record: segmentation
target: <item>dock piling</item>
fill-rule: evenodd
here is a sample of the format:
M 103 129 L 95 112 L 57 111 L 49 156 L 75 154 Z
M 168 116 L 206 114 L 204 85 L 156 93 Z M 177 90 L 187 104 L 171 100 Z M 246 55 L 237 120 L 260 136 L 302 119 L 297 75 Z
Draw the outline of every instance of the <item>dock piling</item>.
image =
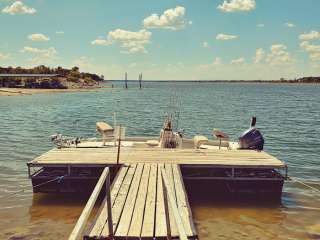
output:
M 125 74 L 125 89 L 128 89 L 127 78 L 127 71 Z
M 140 73 L 139 78 L 139 88 L 142 89 L 142 73 Z

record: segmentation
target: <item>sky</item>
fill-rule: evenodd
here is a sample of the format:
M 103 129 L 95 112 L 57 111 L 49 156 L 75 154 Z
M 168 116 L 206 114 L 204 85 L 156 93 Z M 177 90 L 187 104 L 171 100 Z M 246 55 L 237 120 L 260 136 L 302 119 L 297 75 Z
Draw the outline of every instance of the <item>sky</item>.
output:
M 22 1 L 0 0 L 0 67 L 13 66 L 31 67 L 39 65 L 70 67 L 79 66 L 80 70 L 104 75 L 105 79 L 123 79 L 126 71 L 129 79 L 137 79 L 141 71 L 145 80 L 274 80 L 282 78 L 290 79 L 306 76 L 320 76 L 320 0 L 314 0 L 189 0 L 185 1 L 167 0 L 57 0 L 26 0 Z

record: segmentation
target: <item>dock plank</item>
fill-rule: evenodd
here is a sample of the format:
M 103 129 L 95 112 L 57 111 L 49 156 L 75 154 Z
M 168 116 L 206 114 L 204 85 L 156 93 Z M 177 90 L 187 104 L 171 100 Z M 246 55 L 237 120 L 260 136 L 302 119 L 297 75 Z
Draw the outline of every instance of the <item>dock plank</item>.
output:
M 173 165 L 172 164 L 172 168 L 174 180 L 175 190 L 176 190 L 177 204 L 181 217 L 185 231 L 188 236 L 195 236 L 196 234 L 195 226 L 194 226 L 192 214 L 184 184 L 180 168 L 177 164 Z
M 147 197 L 149 180 L 150 172 L 150 164 L 145 164 L 144 167 L 141 179 L 137 197 L 136 202 L 133 213 L 132 218 L 130 225 L 130 227 L 127 235 L 131 238 L 140 238 L 142 228 L 144 213 L 146 202 Z
M 122 213 L 123 207 L 125 203 L 127 196 L 129 190 L 132 183 L 133 178 L 135 174 L 136 169 L 136 165 L 134 164 L 130 165 L 127 173 L 124 179 L 116 199 L 113 205 L 112 209 L 113 227 L 114 231 L 116 230 Z M 101 237 L 108 237 L 109 233 L 108 224 L 105 224 L 103 228 L 101 233 Z
M 166 173 L 168 177 L 168 179 L 167 179 L 170 184 L 171 188 L 171 192 L 173 193 L 173 197 L 176 203 L 177 200 L 176 197 L 174 182 L 172 172 L 172 164 L 165 164 L 165 168 L 164 168 Z M 171 205 L 170 204 L 168 205 L 169 209 L 169 214 L 171 233 L 172 237 L 174 237 L 178 236 L 179 232 L 178 231 L 177 225 L 173 214 L 173 210 Z
M 107 222 L 107 217 L 108 215 L 106 198 L 105 198 L 101 206 L 101 208 L 97 218 L 94 225 L 89 234 L 90 237 L 98 237 L 100 236 L 104 226 L 108 227 Z M 121 186 L 126 175 L 128 171 L 129 167 L 125 166 L 122 166 L 119 171 L 111 186 L 111 206 L 113 206 Z
M 142 228 L 141 233 L 141 238 L 152 238 L 154 235 L 155 222 L 156 204 L 157 183 L 157 165 L 155 164 L 151 164 L 150 171 L 149 183 L 148 185 L 147 196 L 144 215 Z
M 130 226 L 135 206 L 139 188 L 140 183 L 142 176 L 144 165 L 145 164 L 138 164 L 137 167 L 132 183 L 127 196 L 126 203 L 123 208 L 122 214 L 117 228 L 114 234 L 118 237 L 126 237 L 128 233 Z
M 155 236 L 162 237 L 166 237 L 167 235 L 167 229 L 165 211 L 164 200 L 163 193 L 163 189 L 161 175 L 161 168 L 165 167 L 164 166 L 164 164 L 158 164 L 157 175 L 157 191 L 156 206 L 156 210 L 155 229 Z
M 246 167 L 267 167 L 284 168 L 286 167 L 285 163 L 272 156 L 265 152 L 260 152 L 249 150 L 213 150 L 203 149 L 199 150 L 193 149 L 172 149 L 140 148 L 128 148 L 130 147 L 121 149 L 120 163 L 128 164 L 135 163 L 161 163 L 187 165 L 210 165 L 223 167 L 223 166 Z M 59 165 L 63 164 L 70 165 L 92 165 L 94 164 L 108 166 L 112 166 L 116 164 L 116 148 L 111 147 L 109 148 L 74 148 L 54 149 L 33 160 L 28 164 L 46 164 L 50 165 L 55 164 Z

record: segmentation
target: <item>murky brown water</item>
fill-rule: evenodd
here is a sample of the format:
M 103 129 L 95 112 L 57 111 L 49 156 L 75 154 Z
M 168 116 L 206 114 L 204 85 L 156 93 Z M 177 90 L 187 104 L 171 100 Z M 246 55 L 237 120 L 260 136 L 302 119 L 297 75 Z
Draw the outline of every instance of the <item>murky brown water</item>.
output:
M 201 196 L 203 197 L 195 196 L 191 198 L 191 205 L 198 233 L 200 239 L 300 239 L 320 239 L 320 224 L 316 224 L 319 220 L 320 214 L 319 203 L 319 199 L 310 196 L 310 199 L 305 197 L 295 200 L 301 202 L 308 201 L 309 209 L 301 207 L 287 207 L 284 205 L 263 203 L 259 204 L 253 200 L 248 201 L 231 199 L 218 199 L 213 196 L 209 197 Z M 1 208 L 0 230 L 0 239 L 66 239 L 72 230 L 88 198 L 84 196 L 58 196 L 42 194 L 34 194 L 28 193 L 29 196 L 24 197 L 20 196 L 18 201 L 1 201 L 2 206 L 7 205 L 9 208 Z M 97 209 L 93 212 L 93 216 Z

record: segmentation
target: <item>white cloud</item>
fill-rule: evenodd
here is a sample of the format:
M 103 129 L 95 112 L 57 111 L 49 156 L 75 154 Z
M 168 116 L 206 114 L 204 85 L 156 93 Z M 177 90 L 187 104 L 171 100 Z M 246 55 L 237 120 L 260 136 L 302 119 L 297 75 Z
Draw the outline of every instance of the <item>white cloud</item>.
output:
M 0 53 L 0 60 L 7 60 L 8 59 L 10 55 L 8 54 Z
M 245 59 L 243 57 L 239 57 L 241 58 L 231 60 L 231 64 L 237 65 L 241 65 L 245 63 Z
M 285 45 L 281 44 L 275 44 L 270 47 L 270 53 L 268 54 L 265 61 L 271 65 L 278 65 L 276 66 L 283 65 L 289 65 L 293 63 L 294 61 L 294 60 L 291 55 L 287 50 L 287 48 Z
M 293 28 L 297 26 L 296 25 L 292 23 L 288 22 L 284 24 L 285 26 L 289 28 Z
M 64 34 L 64 31 L 56 31 L 56 34 Z
M 185 14 L 186 10 L 185 8 L 181 6 L 177 6 L 176 8 L 168 9 L 164 11 L 162 15 L 159 16 L 158 14 L 153 14 L 143 20 L 143 25 L 145 29 L 159 28 L 173 30 L 177 30 L 185 28 L 187 24 L 192 24 L 191 20 L 188 22 L 185 18 Z
M 260 28 L 266 27 L 264 26 L 266 25 L 261 23 L 256 25 L 256 26 Z
M 98 39 L 92 41 L 91 44 L 94 45 L 98 45 L 107 46 L 111 44 L 112 44 L 112 42 L 107 40 L 107 39 L 98 38 Z
M 27 37 L 32 41 L 49 41 L 50 39 L 50 38 L 43 34 L 39 33 L 34 33 L 36 34 L 32 34 Z
M 265 51 L 261 48 L 257 49 L 256 48 L 256 53 L 254 59 L 254 63 L 261 63 L 265 56 Z
M 320 45 L 312 44 L 311 45 L 308 41 L 304 41 L 300 43 L 300 47 L 306 52 L 310 55 L 309 56 L 310 60 L 315 62 L 316 61 L 320 61 Z
M 34 14 L 36 13 L 36 9 L 29 7 L 22 2 L 21 1 L 17 1 L 12 4 L 12 5 L 5 7 L 2 11 L 3 13 L 12 14 L 10 15 L 21 14 Z
M 28 54 L 30 54 L 33 56 L 28 60 L 31 62 L 36 64 L 40 64 L 42 63 L 51 61 L 56 59 L 58 57 L 56 57 L 58 53 L 54 47 L 50 47 L 47 49 L 42 49 L 25 46 L 20 52 Z
M 239 37 L 235 35 L 230 35 L 221 33 L 216 36 L 216 40 L 223 40 L 221 41 L 230 40 L 236 39 Z
M 216 8 L 224 12 L 230 12 L 247 11 L 255 10 L 256 4 L 255 0 L 224 0 L 222 4 Z
M 309 31 L 311 32 L 302 34 L 299 36 L 300 40 L 306 41 L 320 39 L 320 32 L 314 31 Z
M 205 42 L 202 43 L 202 47 L 207 48 L 209 47 L 209 43 L 205 41 Z
M 124 51 L 121 52 L 123 53 L 147 53 L 145 46 L 146 44 L 150 43 L 150 41 L 152 33 L 144 29 L 141 30 L 136 32 L 124 30 L 122 29 L 117 29 L 109 32 L 106 39 L 99 38 L 91 42 L 91 44 L 96 45 L 110 45 L 114 43 L 119 43 L 122 48 L 127 49 Z

